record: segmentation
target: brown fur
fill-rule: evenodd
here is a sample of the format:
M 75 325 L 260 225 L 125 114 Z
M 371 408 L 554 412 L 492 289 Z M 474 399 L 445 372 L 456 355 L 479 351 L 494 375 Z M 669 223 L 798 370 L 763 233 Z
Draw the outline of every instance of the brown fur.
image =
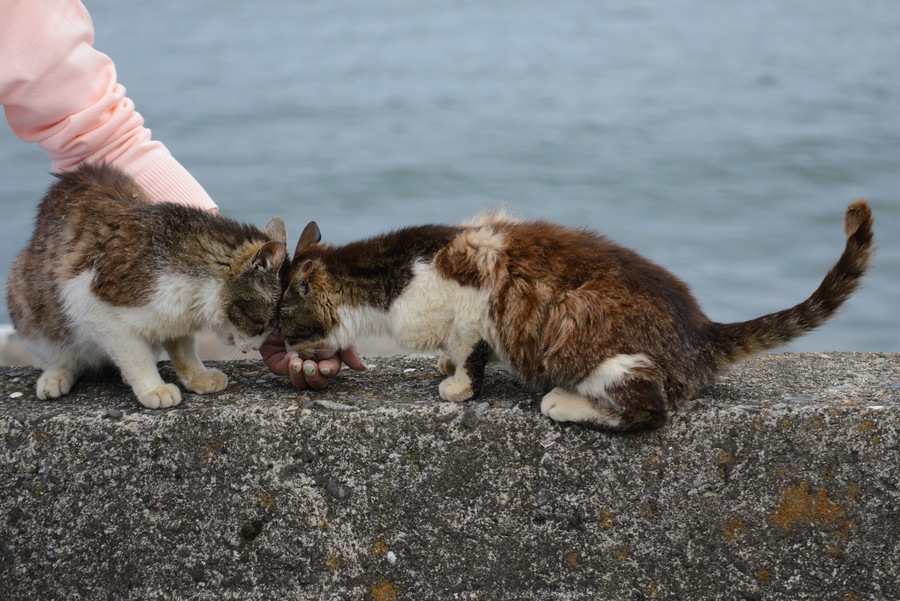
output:
M 286 290 L 279 317 L 279 331 L 288 343 L 324 337 L 337 323 L 337 307 L 342 304 L 350 306 L 370 305 L 386 311 L 413 278 L 412 264 L 419 259 L 429 259 L 458 232 L 458 228 L 443 226 L 425 226 L 400 230 L 389 236 L 382 236 L 337 247 L 319 243 L 321 236 L 317 225 L 313 222 L 306 227 L 298 241 L 289 273 L 286 277 Z M 314 286 L 319 293 L 320 303 L 299 303 L 300 291 Z
M 441 397 L 459 400 L 478 394 L 486 360 L 495 353 L 529 382 L 543 389 L 557 388 L 565 392 L 545 397 L 544 412 L 555 419 L 629 431 L 660 427 L 665 423 L 667 410 L 675 401 L 692 397 L 713 380 L 716 373 L 740 358 L 775 347 L 815 328 L 828 319 L 855 290 L 873 252 L 871 210 L 863 200 L 849 205 L 845 220 L 846 248 L 812 297 L 792 308 L 746 322 L 722 325 L 707 318 L 685 284 L 662 267 L 590 231 L 568 228 L 546 222 L 521 222 L 494 215 L 483 216 L 459 228 L 421 225 L 336 249 L 319 243 L 318 228 L 311 224 L 297 246 L 279 319 L 280 332 L 294 344 L 328 340 L 341 345 L 358 327 L 341 319 L 363 321 L 371 317 L 340 308 L 369 306 L 387 312 L 395 300 L 404 297 L 407 314 L 391 314 L 386 330 L 413 346 L 437 348 L 448 354 L 438 362 L 442 372 L 451 376 L 441 384 Z M 488 308 L 485 319 L 464 313 L 473 310 L 415 288 L 413 264 L 429 264 L 440 279 L 421 287 L 438 286 L 442 280 L 486 295 Z M 434 320 L 431 332 L 421 322 Z
M 174 390 L 163 400 L 147 398 L 151 381 L 162 384 L 150 359 L 130 361 L 131 356 L 150 354 L 148 347 L 165 344 L 188 388 L 207 393 L 212 385 L 193 348 L 193 332 L 208 328 L 249 340 L 271 330 L 281 290 L 279 270 L 286 257 L 284 224 L 278 219 L 272 220 L 266 232 L 201 210 L 170 203 L 150 203 L 130 176 L 109 165 L 86 165 L 60 175 L 39 206 L 33 236 L 12 267 L 7 288 L 7 302 L 16 331 L 41 362 L 46 377 L 64 383 L 57 387 L 40 380 L 38 396 L 61 396 L 79 374 L 105 357 L 115 362 L 142 402 L 152 407 L 181 400 Z M 67 290 L 81 274 L 92 273 L 88 292 Z M 203 292 L 187 288 L 187 281 L 219 291 L 216 299 L 203 298 Z M 215 385 L 224 384 L 224 375 Z

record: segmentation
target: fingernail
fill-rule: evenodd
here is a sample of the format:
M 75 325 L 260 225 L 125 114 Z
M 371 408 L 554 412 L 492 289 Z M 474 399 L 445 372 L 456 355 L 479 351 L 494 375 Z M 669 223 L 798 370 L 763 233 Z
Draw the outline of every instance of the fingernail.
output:
M 300 373 L 300 372 L 302 368 L 302 364 L 298 363 L 292 363 L 290 366 L 291 371 L 294 373 Z
M 314 375 L 316 371 L 316 367 L 312 364 L 308 364 L 303 367 L 303 368 L 306 375 Z
M 331 368 L 325 367 L 321 368 L 320 367 L 320 372 L 322 375 L 327 377 L 331 375 L 332 371 Z

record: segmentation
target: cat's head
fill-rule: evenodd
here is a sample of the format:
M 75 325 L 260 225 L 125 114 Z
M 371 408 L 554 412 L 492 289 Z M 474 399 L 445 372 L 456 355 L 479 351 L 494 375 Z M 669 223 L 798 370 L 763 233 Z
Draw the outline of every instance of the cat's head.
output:
M 225 323 L 220 333 L 225 342 L 235 345 L 245 352 L 251 348 L 257 349 L 274 328 L 279 303 L 282 292 L 282 280 L 281 275 L 287 256 L 286 245 L 287 239 L 285 225 L 280 218 L 274 217 L 266 224 L 265 231 L 268 241 L 249 243 L 242 253 L 238 253 L 221 290 L 221 300 Z
M 330 335 L 338 323 L 337 310 L 339 301 L 334 281 L 320 257 L 322 249 L 328 247 L 320 244 L 321 234 L 316 222 L 310 222 L 303 231 L 284 279 L 284 290 L 277 318 L 277 332 L 284 340 L 289 349 L 299 351 L 313 349 L 326 354 L 332 346 L 329 342 Z

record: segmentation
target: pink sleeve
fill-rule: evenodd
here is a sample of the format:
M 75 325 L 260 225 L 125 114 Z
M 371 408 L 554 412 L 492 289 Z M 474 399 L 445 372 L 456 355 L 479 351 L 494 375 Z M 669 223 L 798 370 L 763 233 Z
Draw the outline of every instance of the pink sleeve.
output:
M 38 143 L 51 158 L 53 172 L 65 171 L 83 162 L 110 162 L 131 174 L 154 200 L 175 202 L 213 210 L 217 206 L 202 187 L 172 156 L 162 142 L 154 141 L 124 89 L 116 80 L 116 71 L 111 59 L 93 48 L 93 27 L 86 8 L 78 0 L 0 0 L 0 90 L 0 102 L 4 107 L 8 123 L 17 136 L 26 141 Z

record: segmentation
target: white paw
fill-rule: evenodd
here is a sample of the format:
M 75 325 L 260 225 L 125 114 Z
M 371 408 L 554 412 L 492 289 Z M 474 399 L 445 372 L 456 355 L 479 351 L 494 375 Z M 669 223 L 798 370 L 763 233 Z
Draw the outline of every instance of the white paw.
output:
M 228 380 L 226 375 L 217 369 L 208 369 L 195 375 L 189 380 L 184 380 L 185 386 L 191 390 L 198 393 L 203 394 L 221 391 L 227 387 Z
M 540 407 L 542 414 L 556 421 L 565 421 L 553 416 L 557 413 L 557 399 L 554 395 L 555 390 L 551 392 L 545 395 L 542 399 Z
M 462 382 L 457 379 L 451 377 L 442 381 L 439 386 L 439 394 L 442 399 L 455 402 L 465 401 L 473 397 L 473 392 L 469 381 Z
M 58 398 L 68 393 L 74 383 L 75 379 L 74 374 L 68 370 L 57 368 L 52 368 L 43 372 L 37 382 L 36 389 L 36 393 L 39 399 L 44 400 L 48 398 Z
M 614 428 L 620 427 L 621 417 L 617 412 L 608 407 L 599 406 L 585 397 L 570 393 L 560 388 L 555 388 L 543 397 L 541 404 L 541 413 L 557 422 L 568 422 L 601 424 Z
M 442 354 L 439 358 L 437 364 L 438 369 L 442 375 L 451 376 L 455 373 L 456 366 L 450 357 L 446 354 Z
M 181 393 L 178 387 L 173 384 L 165 384 L 138 397 L 139 402 L 145 407 L 152 409 L 172 407 L 178 405 L 181 401 Z
M 582 421 L 594 413 L 591 403 L 582 397 L 569 393 L 559 388 L 555 388 L 543 397 L 541 404 L 541 413 L 557 422 Z

